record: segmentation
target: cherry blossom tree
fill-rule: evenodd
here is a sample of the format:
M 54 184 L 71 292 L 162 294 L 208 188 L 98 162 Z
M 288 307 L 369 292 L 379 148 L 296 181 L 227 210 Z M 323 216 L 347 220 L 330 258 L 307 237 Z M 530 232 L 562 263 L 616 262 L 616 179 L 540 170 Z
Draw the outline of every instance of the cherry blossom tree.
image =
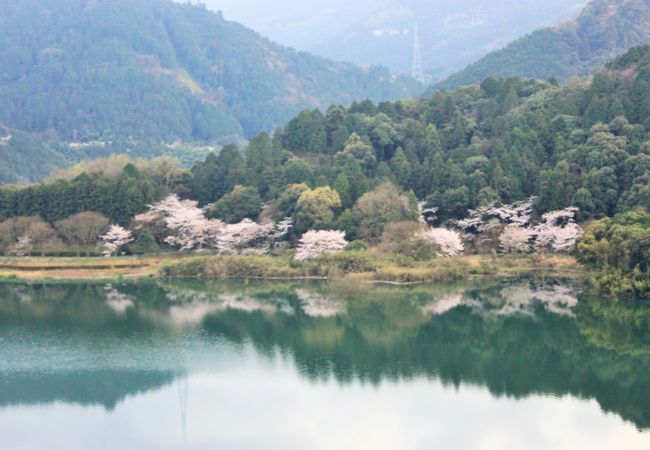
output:
M 103 256 L 108 257 L 113 256 L 117 252 L 119 248 L 129 243 L 134 241 L 134 239 L 131 231 L 125 229 L 119 225 L 112 225 L 107 233 L 99 237 L 104 242 L 104 247 Z
M 267 244 L 266 239 L 272 232 L 275 225 L 272 221 L 264 224 L 259 224 L 249 219 L 246 219 L 236 224 L 229 224 L 220 229 L 213 237 L 214 247 L 221 253 L 236 253 L 247 247 L 254 247 L 260 245 L 266 248 Z
M 347 248 L 348 242 L 345 238 L 345 232 L 332 230 L 325 231 L 310 231 L 304 234 L 300 240 L 295 254 L 294 259 L 298 261 L 302 261 L 314 258 L 324 254 L 330 254 L 339 252 Z
M 575 217 L 579 209 L 574 207 L 548 213 L 542 217 L 542 223 L 534 228 L 537 234 L 536 249 L 540 250 L 547 249 L 558 252 L 570 252 L 575 248 L 577 241 L 583 234 L 583 230 L 575 221 Z
M 557 252 L 569 252 L 574 249 L 578 239 L 582 236 L 583 232 L 581 228 L 575 221 L 575 216 L 579 209 L 571 207 L 563 210 L 555 211 L 543 215 L 541 223 L 533 226 L 524 226 L 514 223 L 507 226 L 499 239 L 501 247 L 505 252 L 524 252 L 549 250 Z
M 491 219 L 497 219 L 504 224 L 514 224 L 520 227 L 528 226 L 531 222 L 534 210 L 533 205 L 535 198 L 532 197 L 524 201 L 518 202 L 508 205 L 499 205 L 494 204 L 468 211 L 468 217 L 462 220 L 456 221 L 455 225 L 466 232 L 477 234 L 484 233 L 487 222 Z
M 209 242 L 211 238 L 217 234 L 221 229 L 225 227 L 225 223 L 219 220 L 208 220 L 205 215 L 204 210 L 198 207 L 198 202 L 190 200 L 181 200 L 175 195 L 171 195 L 162 201 L 149 207 L 148 215 L 157 214 L 165 219 L 166 226 L 171 233 L 171 235 L 165 239 L 166 243 L 172 246 L 179 247 L 181 251 L 204 248 Z
M 430 228 L 417 234 L 419 238 L 438 247 L 440 254 L 448 257 L 461 255 L 464 251 L 464 246 L 460 234 L 456 231 L 444 228 Z
M 29 235 L 25 234 L 25 235 L 19 237 L 17 242 L 13 246 L 11 253 L 16 256 L 22 257 L 28 255 L 30 252 L 32 247 L 32 243 L 31 239 Z
M 499 237 L 499 243 L 502 250 L 507 253 L 527 253 L 531 252 L 536 235 L 535 230 L 522 227 L 516 224 L 511 224 L 507 226 Z
M 197 202 L 189 200 L 181 200 L 173 194 L 161 202 L 150 206 L 148 212 L 135 218 L 139 223 L 156 222 L 162 217 L 170 234 L 165 240 L 167 244 L 178 247 L 181 251 L 210 248 L 226 254 L 239 253 L 243 251 L 261 253 L 267 253 L 273 243 L 285 237 L 294 226 L 290 217 L 279 222 L 269 221 L 259 223 L 246 219 L 236 224 L 227 224 L 219 220 L 206 218 L 204 209 L 199 208 Z

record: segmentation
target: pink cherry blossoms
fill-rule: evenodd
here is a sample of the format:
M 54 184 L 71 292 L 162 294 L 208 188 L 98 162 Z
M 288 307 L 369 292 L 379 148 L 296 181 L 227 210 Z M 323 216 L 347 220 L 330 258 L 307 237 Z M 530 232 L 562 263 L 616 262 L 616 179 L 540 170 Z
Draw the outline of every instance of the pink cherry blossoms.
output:
M 464 251 L 464 246 L 460 234 L 456 231 L 444 228 L 429 228 L 418 233 L 418 238 L 419 238 L 437 247 L 441 255 L 449 257 L 461 255 Z
M 210 248 L 224 254 L 247 252 L 266 253 L 270 249 L 273 243 L 285 237 L 293 226 L 290 218 L 279 222 L 268 221 L 261 224 L 248 219 L 236 224 L 227 224 L 220 220 L 207 218 L 203 209 L 199 208 L 197 201 L 181 200 L 174 194 L 158 203 L 150 206 L 148 212 L 135 218 L 143 223 L 156 221 L 163 217 L 167 229 L 170 235 L 165 239 L 166 243 L 172 246 L 178 247 L 180 251 L 199 250 Z
M 324 254 L 338 253 L 347 247 L 348 242 L 345 238 L 345 232 L 339 231 L 329 230 L 327 231 L 310 231 L 304 234 L 298 245 L 294 258 L 295 260 L 300 261 L 314 258 Z
M 121 247 L 133 241 L 133 236 L 131 232 L 118 225 L 112 225 L 107 233 L 101 236 L 100 237 L 104 244 L 103 256 L 108 257 L 113 256 L 119 249 Z

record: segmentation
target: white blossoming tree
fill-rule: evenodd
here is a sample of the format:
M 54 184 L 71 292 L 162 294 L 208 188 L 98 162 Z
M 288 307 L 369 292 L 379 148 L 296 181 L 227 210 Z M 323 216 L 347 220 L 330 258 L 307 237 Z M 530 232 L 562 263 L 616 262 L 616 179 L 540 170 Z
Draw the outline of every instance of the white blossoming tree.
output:
M 441 255 L 451 257 L 461 255 L 465 249 L 460 234 L 456 231 L 444 228 L 430 228 L 418 233 L 418 237 L 426 242 L 427 242 L 436 246 Z
M 12 254 L 19 257 L 26 256 L 30 252 L 32 245 L 32 241 L 29 235 L 25 234 L 25 235 L 19 237 L 17 243 L 13 246 L 12 250 Z
M 260 247 L 265 250 L 268 246 L 267 237 L 271 235 L 275 225 L 272 221 L 264 224 L 259 224 L 249 219 L 246 219 L 241 222 L 236 224 L 229 224 L 220 229 L 213 237 L 215 248 L 221 253 L 235 253 L 247 248 Z
M 575 216 L 579 210 L 576 208 L 566 208 L 566 209 L 545 214 L 542 218 L 542 223 L 534 228 L 537 234 L 536 249 L 541 250 L 547 249 L 557 252 L 571 252 L 575 247 L 578 240 L 583 234 L 583 230 L 575 221 Z
M 502 205 L 498 206 L 494 204 L 479 208 L 475 210 L 468 210 L 468 218 L 454 222 L 456 226 L 466 232 L 479 234 L 484 232 L 487 222 L 491 219 L 497 219 L 504 224 L 514 224 L 520 227 L 524 227 L 529 225 L 531 221 L 534 209 L 533 210 L 534 196 L 527 200 L 507 205 Z
M 112 225 L 107 233 L 99 237 L 104 242 L 104 247 L 103 256 L 108 257 L 113 256 L 117 252 L 119 248 L 129 243 L 134 241 L 131 231 L 125 229 L 118 225 Z
M 514 223 L 506 227 L 499 239 L 501 247 L 505 252 L 529 252 L 533 250 L 541 251 L 548 250 L 556 252 L 570 252 L 574 249 L 578 239 L 582 236 L 583 232 L 581 228 L 575 221 L 575 216 L 578 211 L 577 207 L 547 213 L 542 218 L 542 223 L 529 227 Z
M 180 200 L 176 195 L 172 195 L 158 203 L 150 206 L 148 212 L 135 218 L 139 222 L 143 223 L 159 221 L 163 217 L 167 229 L 170 234 L 165 240 L 167 244 L 177 247 L 182 251 L 197 250 L 212 248 L 221 253 L 229 254 L 245 252 L 260 253 L 267 253 L 274 242 L 284 238 L 294 225 L 289 217 L 277 223 L 273 221 L 258 223 L 248 219 L 236 224 L 227 224 L 219 220 L 206 218 L 204 209 L 199 208 L 197 202 L 189 200 Z
M 211 237 L 217 234 L 225 225 L 222 221 L 216 220 L 208 220 L 205 216 L 204 211 L 198 207 L 198 202 L 189 200 L 181 200 L 175 195 L 171 195 L 162 201 L 149 207 L 149 213 L 154 213 L 162 216 L 171 235 L 165 239 L 166 243 L 172 246 L 179 247 L 181 251 L 204 248 L 209 242 Z
M 330 254 L 339 252 L 347 248 L 348 242 L 345 238 L 345 232 L 339 231 L 329 230 L 327 231 L 310 231 L 304 234 L 300 240 L 294 256 L 294 260 L 301 261 L 314 258 L 324 254 Z
M 531 252 L 536 234 L 534 230 L 522 227 L 516 224 L 511 224 L 506 227 L 499 237 L 499 243 L 502 250 L 507 253 L 527 253 Z

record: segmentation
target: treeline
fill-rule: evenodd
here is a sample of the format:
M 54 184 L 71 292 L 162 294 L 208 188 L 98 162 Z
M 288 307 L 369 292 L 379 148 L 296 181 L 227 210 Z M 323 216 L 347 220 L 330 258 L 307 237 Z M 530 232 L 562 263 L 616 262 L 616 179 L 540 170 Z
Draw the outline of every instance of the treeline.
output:
M 357 103 L 348 108 L 333 106 L 324 114 L 317 110 L 302 112 L 272 138 L 262 134 L 252 140 L 244 157 L 233 147 L 194 166 L 191 193 L 203 204 L 215 202 L 239 185 L 255 188 L 263 201 L 272 201 L 290 195 L 287 186 L 303 183 L 311 188 L 329 186 L 340 195 L 342 214 L 351 209 L 362 195 L 387 180 L 438 209 L 439 220 L 464 217 L 469 209 L 495 202 L 508 203 L 534 196 L 536 209 L 540 213 L 572 206 L 580 208 L 581 219 L 609 216 L 639 207 L 650 208 L 650 54 L 650 46 L 634 49 L 598 74 L 592 82 L 572 82 L 562 87 L 555 83 L 516 79 L 487 79 L 480 85 L 434 94 L 431 98 L 374 105 L 370 102 Z
M 539 213 L 571 206 L 580 207 L 583 218 L 608 216 L 638 207 L 650 207 L 650 108 L 650 47 L 636 48 L 597 75 L 592 83 L 576 82 L 560 87 L 552 83 L 518 79 L 488 79 L 479 85 L 435 94 L 430 98 L 378 104 L 365 101 L 346 108 L 332 105 L 324 115 L 318 110 L 304 111 L 271 137 L 263 133 L 253 138 L 244 152 L 232 145 L 194 165 L 177 192 L 206 204 L 216 202 L 239 186 L 254 188 L 263 203 L 279 200 L 299 184 L 312 188 L 330 186 L 341 198 L 340 214 L 351 208 L 363 194 L 388 180 L 439 209 L 440 219 L 462 218 L 470 208 L 494 202 L 512 202 L 536 195 Z M 84 177 L 12 191 L 3 190 L 1 216 L 36 214 L 50 221 L 87 208 L 96 208 L 121 224 L 126 222 L 143 204 L 155 198 L 156 184 L 130 166 L 118 177 L 110 180 L 99 177 Z
M 38 216 L 48 222 L 53 223 L 81 212 L 92 211 L 101 213 L 109 218 L 112 223 L 128 225 L 136 214 L 143 212 L 147 205 L 158 199 L 163 195 L 165 188 L 162 184 L 155 182 L 151 176 L 141 172 L 131 164 L 127 164 L 119 175 L 113 177 L 100 174 L 82 174 L 71 180 L 63 180 L 22 188 L 3 187 L 0 191 L 0 218 L 4 219 L 21 216 Z
M 329 188 L 339 198 L 332 200 L 332 220 L 321 225 L 335 226 L 342 217 L 350 226 L 354 224 L 354 206 L 364 194 L 389 181 L 408 194 L 438 209 L 438 221 L 464 217 L 469 209 L 495 202 L 509 203 L 535 195 L 538 213 L 575 206 L 580 208 L 581 219 L 604 217 L 640 207 L 650 208 L 650 47 L 635 48 L 598 74 L 592 82 L 573 82 L 563 86 L 547 82 L 518 79 L 487 79 L 479 86 L 466 87 L 450 92 L 438 92 L 430 98 L 375 104 L 367 100 L 348 107 L 332 106 L 324 114 L 317 110 L 302 112 L 274 135 L 261 134 L 253 137 L 245 150 L 229 145 L 218 154 L 212 154 L 178 177 L 172 186 L 157 181 L 130 165 L 118 176 L 111 178 L 95 174 L 22 189 L 1 189 L 0 216 L 39 215 L 51 222 L 79 211 L 94 209 L 123 225 L 152 201 L 170 192 L 199 201 L 202 206 L 222 201 L 214 214 L 229 221 L 244 216 L 254 218 L 264 204 L 274 204 L 275 214 L 291 216 L 303 191 Z M 232 213 L 227 206 L 250 206 L 247 211 Z

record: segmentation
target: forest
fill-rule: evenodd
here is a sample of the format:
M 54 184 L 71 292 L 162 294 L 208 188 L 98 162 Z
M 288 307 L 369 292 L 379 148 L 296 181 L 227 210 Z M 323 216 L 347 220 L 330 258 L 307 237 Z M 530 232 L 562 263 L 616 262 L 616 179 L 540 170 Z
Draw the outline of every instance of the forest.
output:
M 0 218 L 37 216 L 52 224 L 89 209 L 105 215 L 111 223 L 138 231 L 146 228 L 160 244 L 184 249 L 209 247 L 233 250 L 248 231 L 251 243 L 279 237 L 306 248 L 325 236 L 335 249 L 358 240 L 360 246 L 389 245 L 413 258 L 420 245 L 408 246 L 416 235 L 420 242 L 432 243 L 439 253 L 509 251 L 573 250 L 567 243 L 579 237 L 575 224 L 615 217 L 614 222 L 594 222 L 578 248 L 587 264 L 637 281 L 621 290 L 638 296 L 648 292 L 647 255 L 611 258 L 589 255 L 586 248 L 602 242 L 618 219 L 625 226 L 644 228 L 650 201 L 650 47 L 637 47 L 607 65 L 591 81 L 577 80 L 561 85 L 554 80 L 538 81 L 518 78 L 486 79 L 481 84 L 436 93 L 426 98 L 375 104 L 368 100 L 345 107 L 333 105 L 325 112 L 305 110 L 272 135 L 256 134 L 244 149 L 231 144 L 185 170 L 168 158 L 147 162 L 130 162 L 119 157 L 79 166 L 58 181 L 22 188 L 0 189 Z M 418 218 L 432 226 L 435 236 L 418 229 Z M 311 232 L 344 231 L 345 244 L 340 235 L 314 236 Z M 504 234 L 492 240 L 492 224 L 496 221 Z M 619 241 L 632 242 L 635 234 L 618 234 Z M 637 210 L 634 222 L 623 214 Z M 167 221 L 167 230 L 160 230 L 159 220 Z M 263 229 L 250 227 L 270 223 L 276 224 Z M 281 235 L 275 225 L 285 223 Z

